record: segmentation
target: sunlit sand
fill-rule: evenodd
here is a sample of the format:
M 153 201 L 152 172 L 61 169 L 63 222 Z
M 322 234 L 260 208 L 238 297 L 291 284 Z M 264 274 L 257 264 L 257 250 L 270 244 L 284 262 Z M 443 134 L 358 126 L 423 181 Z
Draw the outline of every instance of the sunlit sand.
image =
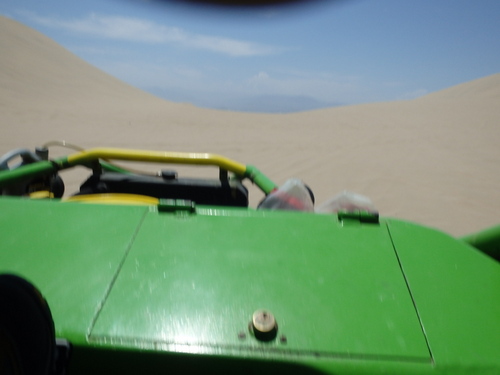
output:
M 280 185 L 290 177 L 297 177 L 305 181 L 315 193 L 317 203 L 321 203 L 345 189 L 370 197 L 382 215 L 415 221 L 458 236 L 500 223 L 500 73 L 469 82 L 413 100 L 342 107 L 291 114 L 255 114 L 203 109 L 187 104 L 168 102 L 125 84 L 88 64 L 45 36 L 10 19 L 0 17 L 0 107 L 1 121 L 0 154 L 19 147 L 32 148 L 52 139 L 63 139 L 86 148 L 101 146 L 178 151 L 214 152 L 256 166 Z M 252 199 L 253 205 L 262 197 L 258 196 Z

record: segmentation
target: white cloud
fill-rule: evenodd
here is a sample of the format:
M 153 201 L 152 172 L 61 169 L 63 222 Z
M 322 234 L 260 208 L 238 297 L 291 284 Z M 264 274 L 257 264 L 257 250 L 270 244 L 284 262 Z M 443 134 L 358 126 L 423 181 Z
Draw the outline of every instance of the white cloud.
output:
M 270 77 L 268 73 L 262 71 L 260 72 L 249 79 L 249 81 L 250 85 L 254 86 L 259 85 L 268 80 L 269 80 Z
M 66 20 L 30 15 L 31 19 L 39 24 L 49 27 L 62 29 L 81 34 L 110 39 L 156 44 L 173 43 L 192 48 L 207 50 L 232 56 L 246 56 L 267 55 L 281 52 L 280 48 L 262 44 L 222 37 L 191 33 L 180 28 L 167 26 L 137 18 L 117 16 L 107 16 L 92 14 L 86 18 L 74 20 Z

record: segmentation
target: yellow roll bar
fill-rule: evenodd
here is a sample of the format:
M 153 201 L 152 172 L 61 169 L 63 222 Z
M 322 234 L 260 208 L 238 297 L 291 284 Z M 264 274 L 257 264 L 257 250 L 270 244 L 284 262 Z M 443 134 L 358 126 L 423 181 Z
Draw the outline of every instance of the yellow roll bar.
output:
M 256 168 L 250 165 L 245 165 L 216 154 L 204 153 L 189 153 L 156 151 L 134 150 L 107 148 L 97 148 L 79 152 L 71 155 L 50 161 L 44 160 L 21 166 L 13 170 L 4 171 L 0 171 L 0 188 L 13 184 L 31 180 L 37 177 L 53 175 L 59 171 L 79 165 L 84 165 L 89 167 L 88 163 L 97 162 L 104 164 L 101 160 L 117 160 L 179 164 L 204 165 L 208 165 L 217 166 L 221 169 L 231 172 L 241 178 L 247 178 L 254 183 L 266 194 L 268 194 L 278 187 L 276 184 Z M 126 170 L 109 164 L 107 167 L 122 173 L 127 173 Z
M 146 162 L 168 163 L 175 164 L 208 165 L 218 166 L 223 169 L 234 173 L 240 176 L 244 176 L 246 172 L 246 166 L 232 160 L 216 154 L 204 153 L 192 153 L 170 152 L 139 150 L 118 149 L 108 148 L 97 148 L 84 151 L 68 156 L 67 161 L 70 165 L 74 165 L 100 159 L 119 160 Z

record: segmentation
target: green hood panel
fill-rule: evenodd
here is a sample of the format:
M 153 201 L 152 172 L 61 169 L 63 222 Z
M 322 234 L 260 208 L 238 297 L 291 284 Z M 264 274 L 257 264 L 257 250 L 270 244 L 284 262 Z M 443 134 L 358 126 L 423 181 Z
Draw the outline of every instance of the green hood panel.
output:
M 414 224 L 393 220 L 387 223 L 411 291 L 428 340 L 433 359 L 438 366 L 456 366 L 460 363 L 471 368 L 464 373 L 477 373 L 485 369 L 490 369 L 492 374 L 497 373 L 500 365 L 500 326 L 498 322 L 500 318 L 500 263 L 476 249 L 441 232 L 422 227 Z
M 100 309 L 130 247 L 140 222 L 147 211 L 146 207 L 116 206 L 103 209 L 103 206 L 72 203 L 60 203 L 56 201 L 37 201 L 3 197 L 0 201 L 0 226 L 1 230 L 0 253 L 0 272 L 16 273 L 27 278 L 43 291 L 51 308 L 58 336 L 70 339 L 73 343 L 86 342 L 96 314 Z
M 429 351 L 385 224 L 342 224 L 333 216 L 301 213 L 205 209 L 196 214 L 160 213 L 152 210 L 147 213 L 120 272 L 91 332 L 91 343 L 195 353 L 229 353 L 236 351 L 250 355 L 260 355 L 266 352 L 279 357 L 294 355 L 412 360 L 430 362 Z M 255 310 L 266 309 L 273 313 L 278 325 L 278 338 L 271 342 L 260 342 L 248 332 L 248 324 Z
M 74 366 L 96 370 L 87 361 L 103 353 L 99 366 L 117 366 L 117 360 L 128 353 L 145 365 L 154 357 L 154 363 L 165 363 L 178 357 L 182 364 L 190 354 L 206 354 L 198 358 L 236 359 L 266 366 L 267 361 L 300 365 L 334 372 L 345 367 L 361 370 L 365 364 L 368 374 L 376 367 L 382 373 L 396 365 L 413 372 L 462 373 L 496 373 L 500 364 L 497 357 L 500 333 L 498 329 L 500 276 L 499 263 L 464 243 L 437 231 L 397 220 L 381 219 L 379 223 L 362 223 L 353 216 L 339 221 L 336 215 L 198 207 L 195 213 L 173 209 L 160 212 L 153 206 L 115 206 L 28 200 L 4 197 L 0 201 L 0 272 L 16 273 L 27 278 L 41 289 L 49 302 L 54 318 L 57 336 L 66 338 L 74 345 Z M 267 308 L 278 322 L 277 338 L 267 342 L 258 341 L 248 329 L 253 312 Z M 151 353 L 152 357 L 142 357 L 140 353 Z

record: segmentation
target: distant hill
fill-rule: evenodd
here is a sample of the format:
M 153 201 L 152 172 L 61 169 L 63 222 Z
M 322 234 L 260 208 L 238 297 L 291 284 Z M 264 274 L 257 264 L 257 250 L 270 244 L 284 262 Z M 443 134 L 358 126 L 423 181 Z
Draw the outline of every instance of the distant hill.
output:
M 218 109 L 228 110 L 228 109 L 245 112 L 283 113 L 289 113 L 314 110 L 323 108 L 327 108 L 337 106 L 333 103 L 323 102 L 309 96 L 291 95 L 256 95 L 252 96 L 241 96 L 227 99 L 227 106 Z
M 339 106 L 339 103 L 330 103 L 318 100 L 312 97 L 303 95 L 235 95 L 224 94 L 212 95 L 200 94 L 186 91 L 181 89 L 161 88 L 149 88 L 148 92 L 165 99 L 176 102 L 188 102 L 200 107 L 243 112 L 264 113 L 290 113 Z

